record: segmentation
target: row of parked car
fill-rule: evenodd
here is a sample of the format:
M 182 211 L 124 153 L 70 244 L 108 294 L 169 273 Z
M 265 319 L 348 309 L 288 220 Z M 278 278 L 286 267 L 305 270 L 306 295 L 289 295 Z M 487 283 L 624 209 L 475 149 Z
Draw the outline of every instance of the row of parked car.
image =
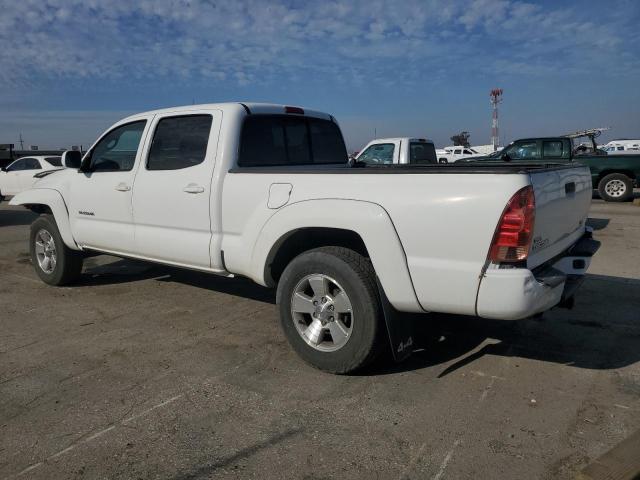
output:
M 500 164 L 507 162 L 518 162 L 530 164 L 539 163 L 557 163 L 578 162 L 590 168 L 593 186 L 605 201 L 614 202 L 630 201 L 633 197 L 633 189 L 640 179 L 640 154 L 629 154 L 606 153 L 595 148 L 587 151 L 574 146 L 573 138 L 563 137 L 528 138 L 516 140 L 499 151 L 486 155 L 474 154 L 471 148 L 459 147 L 450 147 L 442 151 L 436 150 L 433 142 L 429 139 L 401 137 L 376 139 L 370 142 L 352 160 L 366 165 L 421 164 L 449 164 L 472 163 L 477 165 Z
M 40 173 L 63 168 L 62 164 L 62 160 L 60 156 L 30 156 L 19 158 L 0 170 L 0 201 L 6 196 L 13 196 L 20 192 L 31 188 L 38 179 Z

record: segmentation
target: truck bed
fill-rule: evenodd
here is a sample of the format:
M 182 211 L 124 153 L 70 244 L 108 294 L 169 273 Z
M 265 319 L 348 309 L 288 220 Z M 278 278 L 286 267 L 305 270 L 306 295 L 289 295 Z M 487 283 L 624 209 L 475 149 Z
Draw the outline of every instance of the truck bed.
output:
M 584 225 L 591 198 L 591 185 L 588 168 L 572 164 L 504 164 L 498 165 L 399 165 L 352 168 L 344 166 L 268 167 L 244 167 L 231 169 L 225 178 L 222 204 L 235 205 L 234 214 L 223 216 L 223 248 L 229 270 L 250 276 L 252 271 L 251 260 L 245 252 L 254 248 L 250 244 L 267 223 L 283 215 L 290 209 L 301 208 L 310 215 L 326 215 L 335 228 L 340 228 L 345 206 L 334 211 L 333 201 L 355 202 L 377 206 L 392 223 L 402 247 L 417 297 L 423 310 L 475 315 L 479 281 L 486 266 L 487 254 L 498 222 L 510 198 L 520 189 L 533 185 L 536 198 L 536 218 L 534 229 L 536 247 L 526 267 L 533 268 L 556 255 L 576 241 L 584 231 Z M 272 192 L 281 188 L 290 192 L 279 209 L 266 209 Z
M 546 170 L 558 170 L 574 168 L 575 164 L 571 162 L 537 163 L 521 163 L 490 162 L 484 161 L 480 166 L 472 163 L 465 163 L 422 165 L 391 164 L 385 165 L 350 167 L 346 165 L 324 165 L 277 167 L 238 167 L 230 169 L 229 173 L 301 174 L 430 174 L 524 174 Z

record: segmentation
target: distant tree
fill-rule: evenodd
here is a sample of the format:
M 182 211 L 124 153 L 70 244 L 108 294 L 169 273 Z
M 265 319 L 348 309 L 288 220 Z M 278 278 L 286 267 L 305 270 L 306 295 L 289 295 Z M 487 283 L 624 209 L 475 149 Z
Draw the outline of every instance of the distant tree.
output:
M 458 134 L 454 135 L 450 138 L 454 145 L 455 146 L 459 146 L 470 147 L 470 145 L 469 140 L 470 136 L 469 132 L 465 131 L 463 131 Z

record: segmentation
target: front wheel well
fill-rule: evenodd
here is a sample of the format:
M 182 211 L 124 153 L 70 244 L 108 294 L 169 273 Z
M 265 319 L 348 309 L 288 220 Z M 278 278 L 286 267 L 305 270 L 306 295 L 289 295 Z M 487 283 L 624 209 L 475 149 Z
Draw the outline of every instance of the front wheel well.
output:
M 284 270 L 291 260 L 306 251 L 321 247 L 330 246 L 344 247 L 357 252 L 368 259 L 369 255 L 364 242 L 358 233 L 350 230 L 324 227 L 309 227 L 292 231 L 280 238 L 272 248 L 267 258 L 264 275 L 266 283 L 270 286 L 276 286 Z
M 48 205 L 44 204 L 24 204 L 23 206 L 31 211 L 35 213 L 42 214 L 53 214 L 52 210 Z

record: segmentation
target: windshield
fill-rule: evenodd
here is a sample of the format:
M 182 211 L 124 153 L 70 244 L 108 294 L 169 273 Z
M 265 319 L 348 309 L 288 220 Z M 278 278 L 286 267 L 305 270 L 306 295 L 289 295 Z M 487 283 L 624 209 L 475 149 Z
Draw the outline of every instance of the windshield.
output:
M 503 149 L 499 149 L 492 153 L 487 156 L 490 158 L 497 158 L 501 156 L 504 149 L 503 147 Z

